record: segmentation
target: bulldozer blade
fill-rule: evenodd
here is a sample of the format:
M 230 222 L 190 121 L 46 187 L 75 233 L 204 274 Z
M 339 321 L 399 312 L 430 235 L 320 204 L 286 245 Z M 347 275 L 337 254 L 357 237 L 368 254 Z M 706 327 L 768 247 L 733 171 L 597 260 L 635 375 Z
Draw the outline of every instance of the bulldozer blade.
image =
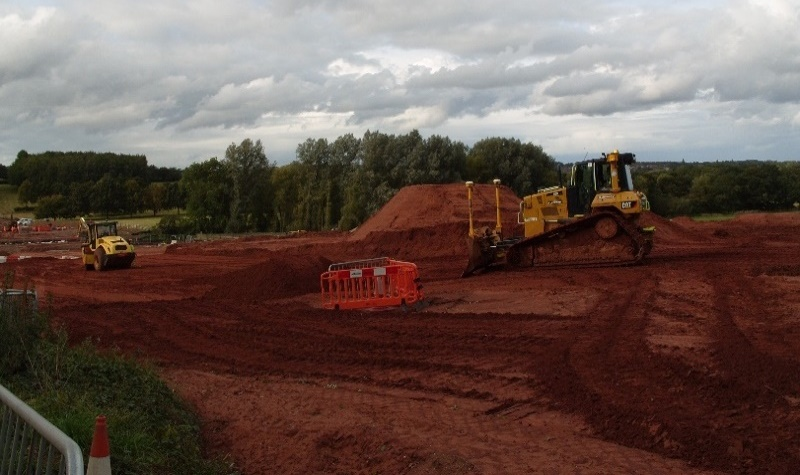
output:
M 485 244 L 486 237 L 468 237 L 467 241 L 469 249 L 469 260 L 466 268 L 460 277 L 468 277 L 477 271 L 481 270 L 495 263 L 495 254 L 490 247 Z

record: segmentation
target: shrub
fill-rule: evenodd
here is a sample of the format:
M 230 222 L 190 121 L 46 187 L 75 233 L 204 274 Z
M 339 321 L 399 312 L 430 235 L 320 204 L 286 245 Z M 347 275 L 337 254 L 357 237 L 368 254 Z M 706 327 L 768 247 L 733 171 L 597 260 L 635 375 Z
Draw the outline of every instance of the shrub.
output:
M 37 311 L 37 303 L 34 290 L 24 289 L 12 289 L 14 278 L 13 273 L 7 273 L 0 289 L 0 348 L 4 348 L 0 353 L 0 373 L 13 374 L 31 369 L 32 360 L 38 350 L 43 334 L 48 328 L 48 319 Z
M 195 225 L 193 221 L 187 217 L 171 215 L 162 218 L 157 226 L 158 231 L 166 235 L 178 235 L 193 234 L 195 231 Z
M 237 473 L 230 461 L 220 458 L 210 460 L 203 458 L 199 422 L 194 414 L 159 377 L 154 368 L 119 353 L 101 352 L 88 342 L 72 348 L 68 345 L 68 337 L 63 328 L 53 327 L 48 313 L 41 313 L 34 292 L 12 292 L 13 275 L 7 274 L 0 296 L 0 380 L 29 405 L 82 446 L 86 462 L 91 444 L 95 418 L 101 414 L 107 416 L 114 473 L 159 474 L 232 474 Z

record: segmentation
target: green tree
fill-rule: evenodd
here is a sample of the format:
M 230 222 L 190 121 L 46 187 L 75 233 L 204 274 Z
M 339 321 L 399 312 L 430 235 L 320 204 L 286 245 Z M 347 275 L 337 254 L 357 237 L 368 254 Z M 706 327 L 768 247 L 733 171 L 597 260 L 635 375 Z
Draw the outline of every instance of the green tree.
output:
M 373 207 L 369 197 L 367 173 L 363 168 L 359 168 L 347 177 L 347 181 L 343 184 L 344 188 L 344 202 L 340 221 L 339 228 L 345 230 L 353 229 L 366 220 L 371 215 Z
M 109 153 L 79 152 L 46 152 L 39 154 L 29 154 L 23 150 L 19 152 L 17 158 L 9 168 L 9 183 L 17 186 L 27 180 L 31 182 L 28 191 L 31 203 L 37 201 L 39 197 L 57 194 L 68 195 L 71 183 L 88 181 L 97 182 L 107 175 L 123 183 L 131 177 L 147 184 L 148 170 L 146 157 L 139 155 L 125 155 Z
M 227 225 L 227 232 L 239 232 L 249 230 L 263 231 L 267 230 L 272 218 L 272 190 L 270 186 L 270 176 L 274 168 L 267 158 L 260 140 L 254 142 L 250 139 L 244 139 L 240 145 L 231 144 L 227 149 L 224 163 L 227 169 L 233 186 L 231 200 L 230 216 Z
M 130 178 L 124 181 L 124 189 L 125 193 L 123 203 L 125 213 L 132 215 L 140 211 L 143 207 L 142 187 L 135 178 Z
M 164 209 L 170 209 L 175 208 L 179 210 L 186 208 L 188 198 L 184 188 L 180 184 L 180 182 L 168 182 L 166 185 L 166 203 Z
M 156 216 L 160 210 L 164 209 L 167 202 L 168 194 L 167 184 L 158 182 L 156 183 L 150 183 L 143 191 L 143 202 L 142 202 L 144 209 L 148 209 L 153 211 L 153 216 Z
M 359 179 L 351 182 L 350 186 L 357 185 L 359 189 L 349 190 L 349 195 L 351 199 L 359 194 L 365 202 L 365 210 L 368 217 L 390 200 L 404 184 L 405 175 L 402 170 L 403 152 L 397 137 L 378 132 L 367 131 L 362 139 L 363 160 L 362 164 L 363 174 L 358 177 Z M 406 146 L 413 143 L 414 139 L 406 140 Z
M 36 210 L 34 214 L 36 218 L 40 219 L 49 218 L 59 219 L 64 218 L 73 218 L 76 213 L 72 208 L 69 199 L 62 195 L 50 195 L 52 196 L 43 197 L 39 199 Z
M 295 215 L 298 208 L 299 210 L 299 199 L 302 173 L 300 164 L 295 161 L 275 169 L 271 176 L 272 188 L 274 192 L 273 203 L 274 229 L 281 232 L 300 229 L 302 225 Z
M 196 224 L 196 228 L 201 232 L 212 233 L 223 232 L 227 227 L 231 208 L 233 184 L 227 167 L 215 157 L 207 161 L 193 164 L 184 170 L 180 183 L 181 188 L 186 197 L 186 207 L 187 213 Z
M 558 176 L 557 165 L 553 158 L 546 154 L 541 147 L 528 143 L 522 143 L 518 139 L 498 138 L 489 138 L 477 142 L 468 153 L 466 160 L 466 166 L 467 176 L 476 182 L 488 183 L 495 178 L 499 178 L 503 184 L 508 185 L 519 197 L 533 193 L 540 187 L 551 186 L 558 184 Z
M 299 192 L 299 214 L 302 228 L 316 230 L 328 228 L 332 224 L 325 219 L 330 216 L 329 204 L 328 200 L 331 186 L 330 167 L 331 158 L 327 140 L 323 139 L 308 139 L 297 147 L 297 154 L 302 183 Z
M 70 186 L 69 193 L 69 197 L 71 204 L 71 208 L 79 215 L 84 216 L 96 211 L 94 204 L 93 194 L 94 184 L 88 180 L 83 182 L 73 182 Z
M 800 203 L 800 162 L 785 162 L 780 164 L 778 173 L 780 182 L 778 186 L 782 193 L 784 200 L 780 207 L 787 209 L 794 209 L 794 203 Z M 779 193 L 776 189 L 775 194 Z
M 33 186 L 31 180 L 25 179 L 18 187 L 18 199 L 21 203 L 25 204 L 37 201 L 36 200 L 32 188 Z
M 353 227 L 345 215 L 347 208 L 347 187 L 363 164 L 363 152 L 360 140 L 351 134 L 347 134 L 338 138 L 329 145 L 330 165 L 329 178 L 332 182 L 328 189 L 326 220 L 330 227 L 336 226 L 340 229 L 349 229 Z
M 94 206 L 93 207 L 93 212 L 101 213 L 106 216 L 120 214 L 125 210 L 126 194 L 123 182 L 118 178 L 116 178 L 109 173 L 105 173 L 102 178 L 94 183 L 92 193 Z

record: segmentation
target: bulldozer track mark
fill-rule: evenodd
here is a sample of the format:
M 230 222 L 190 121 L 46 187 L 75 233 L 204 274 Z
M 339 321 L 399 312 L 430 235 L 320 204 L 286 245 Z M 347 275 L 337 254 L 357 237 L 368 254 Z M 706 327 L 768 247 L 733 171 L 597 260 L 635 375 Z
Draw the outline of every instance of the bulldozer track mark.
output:
M 748 427 L 747 434 L 726 437 L 729 446 L 742 447 L 735 468 L 744 468 L 754 463 L 774 473 L 780 472 L 785 465 L 800 466 L 800 452 L 775 447 L 773 434 L 789 432 L 794 440 L 800 439 L 800 414 L 797 409 L 797 399 L 800 395 L 800 364 L 796 353 L 790 357 L 763 351 L 758 343 L 758 327 L 742 315 L 744 309 L 759 309 L 763 319 L 770 319 L 775 307 L 762 305 L 766 297 L 753 283 L 754 278 L 743 272 L 723 272 L 716 270 L 709 273 L 715 287 L 716 317 L 713 346 L 719 370 L 708 379 L 708 391 L 717 401 L 718 409 L 708 417 L 717 426 Z
M 703 455 L 692 450 L 700 441 L 713 434 L 697 434 L 690 430 L 689 422 L 703 416 L 702 411 L 683 414 L 674 404 L 670 395 L 672 391 L 691 369 L 685 362 L 653 352 L 645 337 L 651 313 L 639 311 L 658 293 L 658 278 L 631 287 L 620 295 L 611 296 L 597 308 L 596 313 L 607 317 L 588 319 L 584 333 L 567 349 L 564 364 L 569 366 L 567 373 L 573 375 L 575 380 L 568 389 L 580 396 L 556 394 L 553 399 L 570 401 L 569 409 L 583 415 L 596 432 L 604 438 L 618 443 L 675 457 L 703 465 Z M 670 411 L 667 418 L 663 411 Z
M 766 467 L 773 473 L 783 472 L 783 466 L 800 466 L 800 454 L 794 451 L 775 448 L 772 439 L 774 433 L 791 433 L 800 438 L 800 415 L 796 409 L 800 388 L 800 365 L 796 359 L 780 358 L 761 352 L 737 325 L 737 308 L 759 308 L 761 299 L 746 273 L 734 271 L 735 277 L 710 267 L 705 278 L 712 292 L 700 291 L 695 295 L 682 295 L 662 286 L 657 277 L 631 287 L 621 295 L 613 295 L 599 304 L 591 314 L 607 316 L 602 318 L 588 316 L 573 341 L 561 342 L 559 357 L 547 362 L 552 366 L 543 378 L 547 394 L 551 395 L 554 406 L 581 414 L 599 435 L 612 441 L 682 459 L 704 468 L 740 472 L 752 466 Z M 698 333 L 689 339 L 695 347 L 699 360 L 671 355 L 669 343 L 663 349 L 652 341 L 660 326 L 678 326 Z M 726 432 L 725 437 L 718 434 L 720 427 L 748 427 L 748 435 Z M 692 407 L 675 404 L 676 396 L 694 401 Z M 681 308 L 685 310 L 675 316 L 671 311 Z M 697 425 L 697 420 L 706 420 L 707 424 Z

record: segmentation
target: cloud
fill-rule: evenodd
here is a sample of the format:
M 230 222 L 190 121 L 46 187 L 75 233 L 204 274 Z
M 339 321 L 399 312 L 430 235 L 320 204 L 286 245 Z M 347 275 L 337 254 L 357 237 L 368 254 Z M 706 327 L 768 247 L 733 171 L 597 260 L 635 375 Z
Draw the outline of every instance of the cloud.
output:
M 706 0 L 687 4 L 662 1 L 626 0 L 611 2 L 580 0 L 574 2 L 510 1 L 500 5 L 487 3 L 357 0 L 334 2 L 276 0 L 266 1 L 195 2 L 67 0 L 60 2 L 13 2 L 0 5 L 0 162 L 11 163 L 18 150 L 74 149 L 135 150 L 158 164 L 181 163 L 221 155 L 228 144 L 246 138 L 261 139 L 269 153 L 283 163 L 292 159 L 296 145 L 309 137 L 333 139 L 346 132 L 360 135 L 368 129 L 403 134 L 414 128 L 471 143 L 486 136 L 501 135 L 534 141 L 553 155 L 576 156 L 586 149 L 628 148 L 619 141 L 640 145 L 660 158 L 669 156 L 671 146 L 719 153 L 713 158 L 738 157 L 747 144 L 763 142 L 764 158 L 798 159 L 797 114 L 800 92 L 800 11 L 793 0 Z M 751 129 L 747 135 L 730 132 L 746 122 Z
M 68 41 L 74 32 L 57 17 L 55 8 L 40 7 L 34 10 L 28 18 L 15 13 L 0 16 L 0 42 L 3 46 L 0 50 L 0 80 L 4 84 L 38 77 L 48 74 L 50 67 L 63 61 L 64 57 L 69 55 Z

